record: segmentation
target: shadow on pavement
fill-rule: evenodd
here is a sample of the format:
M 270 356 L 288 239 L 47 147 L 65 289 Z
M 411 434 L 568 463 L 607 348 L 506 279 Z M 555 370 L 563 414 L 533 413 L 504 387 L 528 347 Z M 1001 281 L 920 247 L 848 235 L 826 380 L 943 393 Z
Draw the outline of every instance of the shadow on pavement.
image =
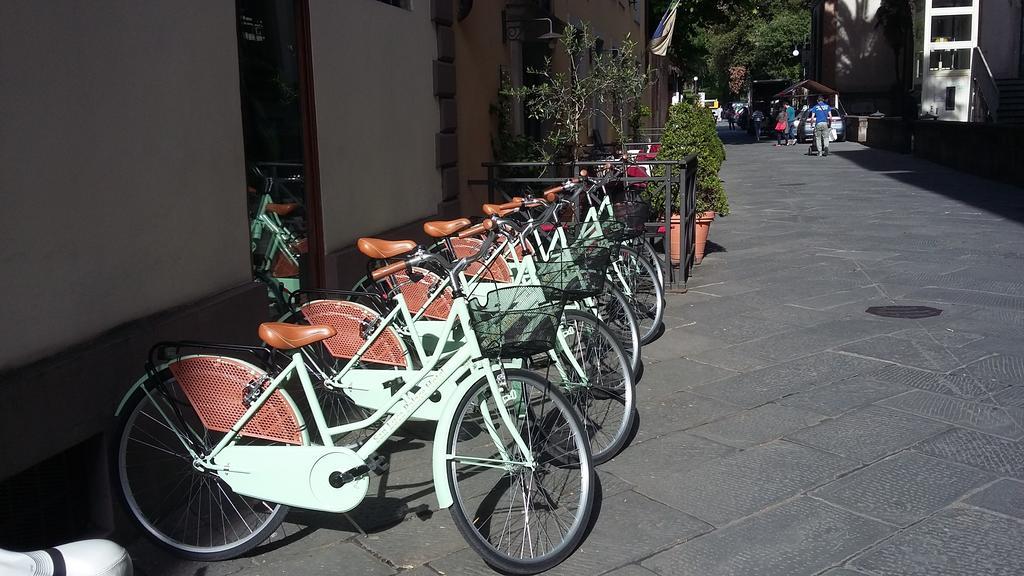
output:
M 939 194 L 1020 223 L 1024 223 L 1024 189 L 1008 184 L 984 179 L 977 176 L 954 170 L 909 155 L 864 147 L 833 151 L 834 156 L 848 160 L 870 171 L 883 174 L 902 183 L 930 192 Z

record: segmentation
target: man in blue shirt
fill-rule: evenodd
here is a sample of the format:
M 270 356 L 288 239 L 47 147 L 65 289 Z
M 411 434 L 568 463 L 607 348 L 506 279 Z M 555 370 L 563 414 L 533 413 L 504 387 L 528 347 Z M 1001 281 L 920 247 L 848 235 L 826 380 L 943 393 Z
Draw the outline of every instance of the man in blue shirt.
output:
M 827 103 L 824 96 L 819 96 L 817 105 L 810 109 L 810 114 L 813 115 L 815 123 L 814 132 L 815 144 L 818 151 L 818 156 L 828 156 L 829 152 L 828 147 L 831 127 L 830 120 L 834 109 Z

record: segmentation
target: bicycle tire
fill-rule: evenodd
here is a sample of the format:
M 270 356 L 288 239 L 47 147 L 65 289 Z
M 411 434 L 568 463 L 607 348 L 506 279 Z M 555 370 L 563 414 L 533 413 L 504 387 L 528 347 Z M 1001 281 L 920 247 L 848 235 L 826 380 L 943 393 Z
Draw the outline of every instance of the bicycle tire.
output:
M 661 334 L 665 308 L 664 288 L 658 283 L 656 273 L 651 265 L 634 249 L 622 246 L 617 264 L 613 269 L 612 277 L 622 285 L 624 292 L 632 305 L 640 326 L 640 344 L 645 345 L 656 340 Z
M 660 285 L 664 287 L 665 274 L 663 262 L 663 255 L 658 253 L 650 242 L 643 238 L 638 240 L 638 245 L 642 247 L 642 250 L 637 250 L 645 256 L 647 261 L 651 264 L 655 271 Z
M 614 331 L 630 357 L 630 364 L 635 381 L 639 383 L 643 368 L 642 353 L 640 339 L 640 326 L 634 310 L 629 300 L 618 287 L 608 281 L 605 286 L 605 291 L 597 298 L 597 317 Z
M 154 399 L 162 398 L 165 409 L 176 410 L 191 429 L 204 431 L 204 439 L 190 432 L 184 432 L 209 448 L 217 441 L 210 436 L 220 434 L 206 430 L 169 371 L 164 369 L 158 376 L 169 393 L 164 397 L 150 385 L 135 392 L 125 407 L 119 422 L 112 461 L 122 503 L 130 515 L 150 539 L 176 555 L 190 560 L 209 561 L 227 560 L 245 554 L 269 539 L 283 522 L 289 510 L 288 506 L 240 496 L 216 475 L 196 470 L 192 465 L 192 458 L 174 432 L 155 410 Z M 197 528 L 195 543 L 186 542 L 183 536 L 171 533 L 170 526 L 187 531 L 194 521 Z M 168 501 L 184 491 L 187 478 L 187 502 L 176 510 Z M 218 512 L 223 512 L 219 528 L 213 518 L 215 504 Z M 140 502 L 142 494 L 153 494 L 153 501 Z M 236 533 L 229 541 L 228 528 Z M 216 536 L 223 536 L 224 541 L 217 543 Z M 211 517 L 204 520 L 204 512 Z
M 510 414 L 517 418 L 524 439 L 535 460 L 535 468 L 521 466 L 511 469 L 479 465 L 472 456 L 494 459 L 496 435 L 504 448 L 523 455 L 504 429 L 495 409 L 496 404 L 486 378 L 482 378 L 471 386 L 457 406 L 447 442 L 449 459 L 445 467 L 454 502 L 450 509 L 455 525 L 471 547 L 491 567 L 508 574 L 536 574 L 556 566 L 575 550 L 584 536 L 591 519 L 594 501 L 595 483 L 593 465 L 585 433 L 574 408 L 555 386 L 531 372 L 508 368 L 504 372 L 508 391 L 519 390 L 511 399 L 502 396 Z M 503 547 L 504 533 L 493 542 L 492 526 L 499 529 L 515 528 L 523 521 L 524 529 L 515 544 L 511 535 Z M 486 429 L 488 419 L 497 424 L 493 437 Z M 521 501 L 523 513 L 513 516 L 513 510 Z M 507 511 L 497 509 L 504 502 L 510 503 Z M 568 516 L 565 522 L 558 522 L 558 513 Z M 555 502 L 554 497 L 566 496 L 566 502 Z M 556 534 L 557 542 L 551 542 L 551 535 Z M 545 502 L 534 502 L 534 498 L 543 498 Z
M 613 331 L 603 322 L 588 312 L 570 309 L 564 311 L 559 344 L 555 350 L 561 360 L 561 368 L 567 373 L 564 378 L 553 366 L 548 368 L 548 379 L 559 387 L 577 410 L 588 436 L 594 465 L 598 465 L 608 461 L 625 447 L 636 418 L 636 395 L 635 382 L 627 354 Z M 565 359 L 565 355 L 571 353 L 582 370 L 586 371 L 586 381 Z M 565 351 L 563 342 L 571 349 Z

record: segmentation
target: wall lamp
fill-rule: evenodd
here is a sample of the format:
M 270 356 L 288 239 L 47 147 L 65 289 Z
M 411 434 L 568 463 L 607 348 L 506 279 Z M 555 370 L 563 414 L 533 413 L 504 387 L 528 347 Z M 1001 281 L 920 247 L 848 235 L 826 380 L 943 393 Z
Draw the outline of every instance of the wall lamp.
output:
M 502 11 L 502 18 L 503 40 L 506 42 L 523 40 L 523 26 L 527 23 L 545 21 L 549 23 L 549 31 L 537 37 L 536 40 L 546 41 L 559 39 L 563 37 L 562 33 L 555 32 L 553 28 L 553 20 L 549 18 L 517 19 L 507 19 L 505 11 Z

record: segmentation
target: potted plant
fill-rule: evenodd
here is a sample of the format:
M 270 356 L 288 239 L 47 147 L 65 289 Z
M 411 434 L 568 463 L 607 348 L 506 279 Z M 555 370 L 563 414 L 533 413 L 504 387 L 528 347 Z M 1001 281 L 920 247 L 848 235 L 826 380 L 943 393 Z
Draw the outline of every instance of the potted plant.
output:
M 670 108 L 657 159 L 682 161 L 687 155 L 696 153 L 698 162 L 696 185 L 696 229 L 695 264 L 702 260 L 710 224 L 717 214 L 724 215 L 729 211 L 728 201 L 718 173 L 725 156 L 724 147 L 718 135 L 713 115 L 710 110 L 687 102 L 680 102 Z M 671 222 L 673 243 L 669 250 L 672 260 L 677 264 L 680 260 L 679 207 L 676 202 L 678 195 L 678 187 L 674 185 L 670 191 L 673 217 Z M 657 214 L 665 214 L 664 195 L 661 190 L 650 187 L 645 192 L 645 197 Z M 663 174 L 664 168 L 659 168 L 656 172 Z

